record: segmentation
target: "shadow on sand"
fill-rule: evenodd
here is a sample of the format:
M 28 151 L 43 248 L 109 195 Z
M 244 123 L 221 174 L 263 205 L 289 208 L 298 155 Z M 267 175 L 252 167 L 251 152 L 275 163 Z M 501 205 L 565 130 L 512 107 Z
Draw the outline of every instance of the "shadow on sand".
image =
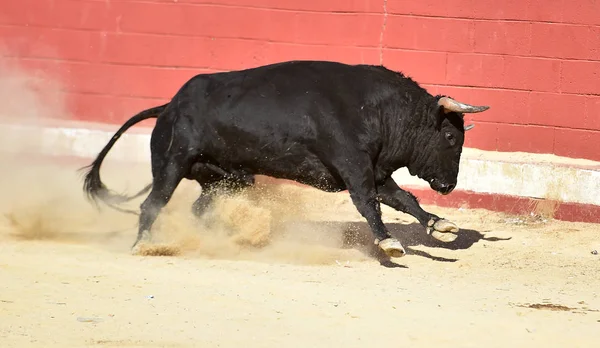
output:
M 390 233 L 402 243 L 408 255 L 416 255 L 440 262 L 455 262 L 459 259 L 434 256 L 427 252 L 412 248 L 416 246 L 421 246 L 454 250 L 463 250 L 469 248 L 479 241 L 486 241 L 493 242 L 510 240 L 511 238 L 486 237 L 484 234 L 475 230 L 465 229 L 461 229 L 456 240 L 448 243 L 441 242 L 427 234 L 424 227 L 417 223 L 406 224 L 396 223 L 386 223 Z M 361 247 L 378 260 L 382 266 L 390 268 L 408 268 L 407 266 L 401 265 L 394 262 L 377 247 L 373 243 L 373 238 L 370 230 L 366 222 L 343 223 L 345 224 L 343 240 L 344 247 Z

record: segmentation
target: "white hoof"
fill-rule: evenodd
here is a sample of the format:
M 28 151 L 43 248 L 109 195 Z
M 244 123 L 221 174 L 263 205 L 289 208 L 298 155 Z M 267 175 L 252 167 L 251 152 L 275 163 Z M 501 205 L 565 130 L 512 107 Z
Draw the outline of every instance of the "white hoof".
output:
M 131 254 L 133 255 L 137 255 L 140 253 L 142 245 L 145 244 L 151 243 L 152 239 L 152 236 L 148 230 L 144 230 L 141 235 L 135 242 L 134 244 L 131 248 Z
M 137 243 L 131 248 L 130 253 L 131 255 L 136 256 L 140 254 L 141 248 L 140 243 Z
M 397 239 L 393 238 L 388 238 L 384 240 L 377 243 L 378 245 L 388 256 L 398 258 L 403 256 L 406 254 L 405 250 L 401 244 Z
M 453 232 L 455 233 L 459 231 L 459 229 L 457 225 L 447 220 L 443 219 L 436 221 L 433 227 L 434 229 L 441 232 Z
M 427 233 L 433 237 L 438 240 L 446 243 L 455 241 L 459 237 L 456 233 L 460 230 L 457 225 L 445 219 L 441 219 L 435 222 L 431 219 L 428 223 Z

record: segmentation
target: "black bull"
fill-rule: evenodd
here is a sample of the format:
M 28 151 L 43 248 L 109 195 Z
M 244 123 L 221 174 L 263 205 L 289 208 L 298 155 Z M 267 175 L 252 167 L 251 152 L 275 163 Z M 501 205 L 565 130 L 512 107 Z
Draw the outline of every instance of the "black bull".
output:
M 182 179 L 196 180 L 202 186 L 202 193 L 192 207 L 197 215 L 202 214 L 216 193 L 215 187 L 242 188 L 254 184 L 254 174 L 291 180 L 329 192 L 348 190 L 353 203 L 368 223 L 378 246 L 390 256 L 400 257 L 406 253 L 399 241 L 391 237 L 381 218 L 380 202 L 414 216 L 432 237 L 448 242 L 455 239 L 458 228 L 455 224 L 423 210 L 414 196 L 397 185 L 390 175 L 399 168 L 408 167 L 409 173 L 427 181 L 432 189 L 442 194 L 449 194 L 456 185 L 465 131 L 464 114 L 486 111 L 488 107 L 463 104 L 445 96 L 433 96 L 411 79 L 381 66 L 353 65 L 321 61 L 292 61 L 253 68 L 247 70 L 197 75 L 187 81 L 167 104 L 143 111 L 130 119 L 120 128 L 90 166 L 84 181 L 84 189 L 90 198 L 116 203 L 133 199 L 110 192 L 101 181 L 99 173 L 102 161 L 118 138 L 130 127 L 144 119 L 157 118 L 151 137 L 151 161 L 153 182 L 135 196 L 152 189 L 141 206 L 138 235 L 131 251 L 139 249 L 140 241 L 150 241 L 152 225 Z

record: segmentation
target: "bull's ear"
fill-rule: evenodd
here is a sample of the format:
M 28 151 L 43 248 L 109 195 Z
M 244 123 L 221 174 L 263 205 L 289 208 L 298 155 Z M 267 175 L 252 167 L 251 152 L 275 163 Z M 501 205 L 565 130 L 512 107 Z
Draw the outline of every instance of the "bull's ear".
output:
M 441 97 L 438 101 L 438 105 L 443 108 L 445 113 L 453 112 L 462 113 L 477 113 L 485 111 L 489 109 L 489 106 L 475 106 L 459 102 L 451 98 L 447 97 Z

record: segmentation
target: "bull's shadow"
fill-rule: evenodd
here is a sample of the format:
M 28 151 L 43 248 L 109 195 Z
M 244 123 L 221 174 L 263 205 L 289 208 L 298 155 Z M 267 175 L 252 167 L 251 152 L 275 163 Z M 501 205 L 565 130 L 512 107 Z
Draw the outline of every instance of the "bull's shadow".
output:
M 488 241 L 492 242 L 510 240 L 511 238 L 486 237 L 483 233 L 475 230 L 461 228 L 457 234 L 458 236 L 455 241 L 446 243 L 439 241 L 426 233 L 424 227 L 417 223 L 406 224 L 396 223 L 386 223 L 390 234 L 401 242 L 405 249 L 408 255 L 415 255 L 428 258 L 435 261 L 442 262 L 455 262 L 459 259 L 452 258 L 448 258 L 436 256 L 424 251 L 412 248 L 416 246 L 421 246 L 454 250 L 463 250 L 471 247 L 480 241 Z M 380 249 L 373 244 L 373 238 L 371 231 L 366 222 L 353 222 L 349 223 L 329 222 L 327 224 L 340 224 L 343 231 L 343 245 L 347 248 L 359 247 L 378 260 L 382 266 L 393 268 L 397 267 L 408 268 L 395 263 Z

